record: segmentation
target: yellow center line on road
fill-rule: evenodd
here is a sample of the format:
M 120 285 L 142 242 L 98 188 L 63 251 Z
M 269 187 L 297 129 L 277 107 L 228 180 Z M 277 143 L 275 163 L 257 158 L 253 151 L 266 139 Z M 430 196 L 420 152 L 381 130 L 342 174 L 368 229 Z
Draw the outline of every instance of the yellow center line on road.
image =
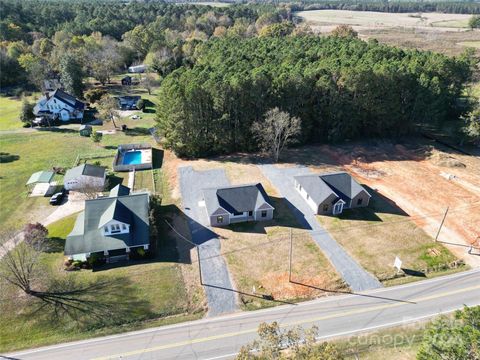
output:
M 480 289 L 480 285 L 477 285 L 465 288 L 422 297 L 405 300 L 406 302 L 401 302 L 392 304 L 388 304 L 376 306 L 327 315 L 289 323 L 281 324 L 280 327 L 287 327 L 305 324 L 325 320 L 370 312 L 373 311 L 396 307 L 410 305 L 414 305 L 417 303 L 457 294 L 467 292 L 474 290 Z M 122 353 L 91 359 L 94 360 L 110 360 L 163 350 L 172 348 L 179 347 L 216 340 L 257 332 L 257 328 L 252 328 L 234 332 L 227 333 L 173 343 Z

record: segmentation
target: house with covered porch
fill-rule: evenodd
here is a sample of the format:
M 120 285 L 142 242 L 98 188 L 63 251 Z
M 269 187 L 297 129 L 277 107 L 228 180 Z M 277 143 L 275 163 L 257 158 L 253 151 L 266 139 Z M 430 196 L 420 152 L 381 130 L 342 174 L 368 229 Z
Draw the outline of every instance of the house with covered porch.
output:
M 345 172 L 338 172 L 336 173 L 302 175 L 294 177 L 294 182 L 295 188 L 312 209 L 315 214 L 331 214 L 336 215 L 340 214 L 346 209 L 368 206 L 371 195 L 352 176 Z
M 271 205 L 270 200 L 261 183 L 256 184 L 242 185 L 217 188 L 209 188 L 203 190 L 203 205 L 205 206 L 210 226 L 225 226 L 234 223 L 249 221 L 267 221 L 273 218 L 274 207 Z
M 149 195 L 145 193 L 130 194 L 130 188 L 118 185 L 110 191 L 109 196 L 85 201 L 85 210 L 78 215 L 72 232 L 67 236 L 64 253 L 69 259 L 82 261 L 86 261 L 90 256 L 95 255 L 109 262 L 129 258 L 130 253 L 139 249 L 148 250 L 150 242 L 149 211 Z

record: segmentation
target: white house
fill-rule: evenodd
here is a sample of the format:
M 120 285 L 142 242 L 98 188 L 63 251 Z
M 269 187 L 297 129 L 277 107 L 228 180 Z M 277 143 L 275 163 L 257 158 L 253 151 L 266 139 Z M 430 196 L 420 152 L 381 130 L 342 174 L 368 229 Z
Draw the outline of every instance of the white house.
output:
M 68 170 L 67 171 L 64 178 L 64 188 L 67 190 L 80 190 L 88 188 L 91 189 L 98 189 L 98 191 L 102 191 L 105 185 L 106 175 L 105 169 L 104 167 L 88 164 L 83 164 Z
M 34 115 L 38 117 L 47 117 L 55 120 L 58 119 L 62 121 L 77 120 L 83 119 L 85 104 L 73 96 L 68 94 L 62 90 L 58 89 L 54 91 L 45 93 L 45 95 L 38 101 L 33 110 Z

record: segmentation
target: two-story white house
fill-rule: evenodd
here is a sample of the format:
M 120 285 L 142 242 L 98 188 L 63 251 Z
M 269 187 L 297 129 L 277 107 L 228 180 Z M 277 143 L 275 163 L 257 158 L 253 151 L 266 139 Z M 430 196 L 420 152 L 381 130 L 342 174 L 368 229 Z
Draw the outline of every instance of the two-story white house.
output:
M 83 119 L 85 104 L 71 95 L 59 89 L 54 91 L 45 93 L 45 95 L 38 101 L 33 110 L 34 115 L 38 117 L 46 117 L 55 120 L 67 121 L 74 120 L 79 120 Z

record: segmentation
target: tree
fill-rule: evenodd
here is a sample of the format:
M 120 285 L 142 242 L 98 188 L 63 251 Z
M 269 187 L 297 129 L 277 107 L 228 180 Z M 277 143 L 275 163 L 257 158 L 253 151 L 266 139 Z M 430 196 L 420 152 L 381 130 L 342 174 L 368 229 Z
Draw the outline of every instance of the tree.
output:
M 301 122 L 299 118 L 295 117 L 291 117 L 288 113 L 280 111 L 279 108 L 275 108 L 268 111 L 265 115 L 265 119 L 255 122 L 252 127 L 252 131 L 259 142 L 259 147 L 263 150 L 269 152 L 274 158 L 275 162 L 278 162 L 281 153 L 284 147 L 292 143 L 297 139 L 301 132 Z
M 105 38 L 101 40 L 100 47 L 91 52 L 89 58 L 89 67 L 94 78 L 98 80 L 103 85 L 110 82 L 110 79 L 120 66 L 122 62 L 122 58 L 118 50 L 117 45 L 112 39 Z
M 340 360 L 345 359 L 333 344 L 323 343 L 317 343 L 318 329 L 314 326 L 306 331 L 300 328 L 281 330 L 277 321 L 270 324 L 261 323 L 258 328 L 258 333 L 259 339 L 248 345 L 242 347 L 236 359 L 239 360 L 292 360 L 296 359 L 300 360 Z
M 107 92 L 106 90 L 99 88 L 92 88 L 88 90 L 87 90 L 84 95 L 86 100 L 90 103 L 94 103 L 101 99 Z
M 66 91 L 67 92 L 75 96 L 82 98 L 83 96 L 83 80 L 84 74 L 82 66 L 73 53 L 66 53 L 61 57 L 59 65 L 59 71 L 61 79 Z
M 142 78 L 141 83 L 146 90 L 147 90 L 149 95 L 151 95 L 152 88 L 156 85 L 156 82 L 154 77 L 153 74 L 149 73 L 146 73 L 144 77 Z
M 357 38 L 358 34 L 352 27 L 348 25 L 343 24 L 338 26 L 332 30 L 331 35 L 336 37 L 353 38 Z
M 38 90 L 43 90 L 43 83 L 49 70 L 49 66 L 46 61 L 30 53 L 22 54 L 18 57 L 18 62 L 20 65 L 27 73 L 29 82 L 35 86 Z
M 471 29 L 480 28 L 480 15 L 474 15 L 469 19 L 469 23 L 468 24 Z
M 463 129 L 464 133 L 468 139 L 470 141 L 475 144 L 480 144 L 480 101 L 476 106 L 476 107 L 466 118 L 466 123 Z
M 117 126 L 114 119 L 119 117 L 118 104 L 117 100 L 113 97 L 112 97 L 107 94 L 100 99 L 97 104 L 97 108 L 99 112 L 100 117 L 106 121 L 111 121 L 116 129 Z
M 41 248 L 44 248 L 45 241 L 48 235 L 48 229 L 40 223 L 38 222 L 34 224 L 33 223 L 29 223 L 24 226 L 23 232 L 24 238 L 24 242 L 32 246 L 37 247 L 39 243 Z
M 102 139 L 103 134 L 95 130 L 91 133 L 91 135 L 90 136 L 93 142 L 96 143 L 100 143 Z
M 417 355 L 417 360 L 475 360 L 480 359 L 480 305 L 472 308 L 467 307 L 456 312 L 454 320 L 444 317 L 433 322 L 429 327 L 423 339 L 421 346 Z
M 283 22 L 281 23 L 277 23 L 263 27 L 259 32 L 259 36 L 264 37 L 283 37 L 291 34 L 293 31 L 295 27 L 292 22 Z
M 33 120 L 34 120 L 35 116 L 33 112 L 34 106 L 32 103 L 31 104 L 25 96 L 22 101 L 22 106 L 20 116 L 20 120 L 25 124 L 31 125 Z
M 143 99 L 139 99 L 136 104 L 136 108 L 140 110 L 144 110 L 145 105 L 145 101 Z

